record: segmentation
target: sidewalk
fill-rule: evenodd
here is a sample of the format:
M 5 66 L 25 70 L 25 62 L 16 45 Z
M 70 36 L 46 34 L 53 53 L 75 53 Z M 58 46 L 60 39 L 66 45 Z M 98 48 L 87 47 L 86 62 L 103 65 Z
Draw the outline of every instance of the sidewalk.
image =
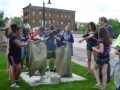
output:
M 73 48 L 74 54 L 73 58 L 72 56 L 72 61 L 80 65 L 87 67 L 87 59 L 86 50 L 82 48 L 75 47 Z M 111 70 L 115 69 L 114 68 L 114 65 L 116 61 L 116 60 L 118 57 L 119 56 L 111 53 L 110 54 L 110 60 Z M 92 56 L 91 67 L 93 70 L 94 62 L 93 57 Z

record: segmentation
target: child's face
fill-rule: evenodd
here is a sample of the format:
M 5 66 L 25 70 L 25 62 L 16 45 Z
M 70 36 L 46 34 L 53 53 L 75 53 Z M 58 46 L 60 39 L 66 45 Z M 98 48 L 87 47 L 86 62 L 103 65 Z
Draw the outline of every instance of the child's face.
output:
M 26 37 L 29 33 L 30 32 L 25 32 L 24 34 Z
M 69 28 L 67 27 L 65 27 L 65 32 L 68 32 L 69 30 Z
M 41 37 L 43 34 L 43 32 L 39 30 L 38 32 Z
M 50 30 L 50 33 L 54 32 L 52 31 L 54 30 Z
M 17 30 L 16 32 L 17 36 L 20 36 L 21 32 L 21 30 Z

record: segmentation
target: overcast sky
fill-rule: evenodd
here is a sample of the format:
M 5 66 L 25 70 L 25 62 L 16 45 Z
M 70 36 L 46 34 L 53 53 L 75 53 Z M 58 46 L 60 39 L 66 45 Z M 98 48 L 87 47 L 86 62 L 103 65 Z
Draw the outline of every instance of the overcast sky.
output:
M 57 8 L 61 9 L 74 10 L 76 11 L 76 15 L 75 20 L 79 22 L 88 22 L 92 21 L 96 23 L 98 22 L 98 18 L 102 16 L 104 16 L 108 18 L 118 19 L 120 22 L 120 0 L 51 0 L 51 3 L 53 4 L 47 4 L 48 0 L 45 0 L 45 6 L 48 7 Z M 38 6 L 43 6 L 43 0 L 0 0 L 0 10 L 6 11 L 5 12 L 5 16 L 10 17 L 18 16 L 22 15 L 22 8 L 26 6 L 30 3 L 33 5 Z

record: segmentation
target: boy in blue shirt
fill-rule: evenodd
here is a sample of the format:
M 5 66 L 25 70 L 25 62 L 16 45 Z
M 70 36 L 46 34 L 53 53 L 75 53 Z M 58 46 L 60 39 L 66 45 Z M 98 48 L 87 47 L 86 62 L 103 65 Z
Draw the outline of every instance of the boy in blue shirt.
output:
M 52 69 L 56 69 L 56 56 L 55 58 L 56 53 L 55 50 L 57 46 L 57 40 L 61 40 L 60 39 L 58 35 L 49 36 L 50 32 L 51 34 L 55 29 L 54 25 L 50 25 L 49 28 L 49 33 L 48 32 L 45 36 L 46 38 L 44 39 L 46 39 L 47 53 L 47 65 L 46 70 L 49 70 L 50 57 L 51 58 L 55 59 L 54 60 L 54 68 Z

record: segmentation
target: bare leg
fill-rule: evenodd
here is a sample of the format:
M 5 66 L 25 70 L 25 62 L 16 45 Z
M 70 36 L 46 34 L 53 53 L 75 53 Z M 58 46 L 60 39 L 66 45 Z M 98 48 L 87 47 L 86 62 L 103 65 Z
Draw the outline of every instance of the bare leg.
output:
M 54 57 L 54 68 L 56 68 L 56 59 Z
M 87 51 L 87 52 L 88 64 L 87 62 L 88 66 L 88 72 L 90 72 L 91 68 L 91 56 L 92 52 L 91 51 Z
M 98 71 L 99 65 L 95 63 L 94 68 L 93 68 L 95 79 L 96 77 L 97 84 L 100 84 L 99 76 L 98 75 Z
M 12 80 L 12 84 L 15 84 L 16 77 L 15 76 L 15 70 L 13 66 L 9 67 L 11 68 L 10 73 L 11 78 Z
M 102 71 L 103 83 L 103 87 L 105 90 L 106 86 L 107 76 L 107 70 L 108 64 L 104 64 L 102 67 Z
M 49 68 L 50 60 L 51 59 L 47 59 L 46 64 L 47 62 L 47 68 Z
M 94 61 L 96 61 L 97 57 L 97 53 L 98 52 L 94 51 L 93 52 Z
M 21 69 L 23 69 L 23 66 L 24 58 L 22 58 L 21 65 Z
M 28 69 L 29 62 L 28 57 L 26 57 L 26 66 Z
M 16 80 L 18 80 L 18 78 L 21 72 L 21 67 L 19 63 L 18 65 L 14 66 L 15 68 L 15 72 Z

